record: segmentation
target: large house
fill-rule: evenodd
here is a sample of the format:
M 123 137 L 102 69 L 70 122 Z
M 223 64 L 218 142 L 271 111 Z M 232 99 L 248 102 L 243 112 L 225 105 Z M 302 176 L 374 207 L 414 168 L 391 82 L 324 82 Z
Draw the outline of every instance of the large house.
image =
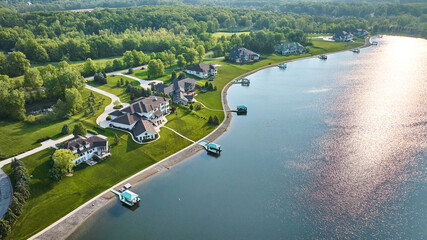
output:
M 337 42 L 348 42 L 353 40 L 353 35 L 351 33 L 344 31 L 340 31 L 338 32 L 334 35 L 332 39 Z
M 106 157 L 110 155 L 109 150 L 107 137 L 100 135 L 94 135 L 87 138 L 81 136 L 77 136 L 66 143 L 59 149 L 68 149 L 78 156 L 73 162 L 77 165 L 85 161 L 90 160 L 95 156 L 101 159 Z
M 369 34 L 368 33 L 366 30 L 362 29 L 355 29 L 351 32 L 354 36 L 360 37 L 364 37 Z
M 186 69 L 186 73 L 197 76 L 197 77 L 202 78 L 207 78 L 211 76 L 216 76 L 217 74 L 217 68 L 214 64 L 210 63 L 209 64 L 203 63 L 199 63 L 199 64 L 187 66 Z
M 191 78 L 186 78 L 184 79 L 174 79 L 170 85 L 162 84 L 162 83 L 155 85 L 155 91 L 158 93 L 162 93 L 171 96 L 173 102 L 177 104 L 181 104 L 186 106 L 194 101 L 193 97 L 196 84 L 196 80 Z
M 166 121 L 164 117 L 165 115 L 169 114 L 169 99 L 164 97 L 156 96 L 151 96 L 144 98 L 140 98 L 136 100 L 127 107 L 113 112 L 109 116 L 111 117 L 110 126 L 129 131 L 133 134 L 134 138 L 140 141 L 155 139 L 157 134 L 157 132 L 154 127 Z
M 293 42 L 289 43 L 282 43 L 279 45 L 275 47 L 275 51 L 280 54 L 282 55 L 299 54 L 303 53 L 305 49 L 300 43 L 296 42 Z
M 258 61 L 260 57 L 260 55 L 252 51 L 245 48 L 237 48 L 230 52 L 228 59 L 236 63 L 244 63 L 252 61 Z

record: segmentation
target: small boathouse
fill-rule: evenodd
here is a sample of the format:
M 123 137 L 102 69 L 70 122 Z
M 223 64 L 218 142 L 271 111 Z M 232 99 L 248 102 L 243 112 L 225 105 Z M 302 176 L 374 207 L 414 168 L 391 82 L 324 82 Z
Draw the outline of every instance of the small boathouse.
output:
M 197 143 L 206 149 L 205 150 L 211 153 L 217 154 L 221 154 L 220 153 L 222 150 L 220 145 L 215 143 L 204 140 L 202 140 Z
M 243 105 L 239 106 L 237 106 L 237 113 L 238 115 L 243 114 L 247 114 L 247 107 Z
M 250 80 L 248 78 L 244 78 L 241 80 L 241 84 L 244 86 L 249 86 L 250 84 Z
M 120 201 L 125 204 L 131 207 L 140 202 L 140 198 L 139 198 L 138 194 L 135 193 L 130 191 L 131 190 L 127 190 L 122 193 L 118 192 L 114 190 L 110 190 L 114 193 L 119 196 Z

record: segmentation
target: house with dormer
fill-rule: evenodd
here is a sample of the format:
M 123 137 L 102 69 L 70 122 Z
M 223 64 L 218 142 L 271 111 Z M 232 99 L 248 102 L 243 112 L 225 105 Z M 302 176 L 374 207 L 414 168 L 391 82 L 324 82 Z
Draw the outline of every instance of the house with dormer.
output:
M 155 85 L 155 91 L 158 93 L 162 93 L 171 96 L 173 103 L 185 105 L 186 106 L 191 103 L 194 102 L 194 98 L 193 98 L 196 85 L 196 80 L 191 78 L 187 78 L 183 79 L 174 79 L 170 85 L 163 84 L 159 84 Z
M 73 162 L 77 165 L 85 161 L 91 160 L 95 156 L 101 159 L 111 155 L 109 152 L 108 140 L 106 136 L 100 135 L 94 135 L 89 137 L 77 136 L 72 139 L 66 143 L 58 149 L 68 149 L 72 151 L 77 157 Z
M 185 72 L 192 75 L 196 76 L 200 78 L 206 78 L 217 75 L 217 67 L 212 63 L 200 63 L 198 64 L 187 66 Z
M 233 62 L 238 63 L 244 63 L 253 61 L 257 61 L 260 59 L 260 55 L 248 49 L 241 47 L 242 48 L 237 48 L 230 52 L 228 59 Z

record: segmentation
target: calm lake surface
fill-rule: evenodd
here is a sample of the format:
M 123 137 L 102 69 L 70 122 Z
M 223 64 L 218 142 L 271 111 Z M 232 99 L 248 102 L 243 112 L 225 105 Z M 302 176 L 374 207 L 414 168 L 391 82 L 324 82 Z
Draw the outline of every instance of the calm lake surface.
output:
M 385 37 L 380 40 L 380 45 L 364 49 L 358 55 L 349 51 L 329 55 L 326 61 L 315 58 L 288 63 L 288 69 L 270 68 L 251 75 L 251 87 L 231 86 L 228 96 L 231 108 L 243 104 L 248 107 L 248 116 L 234 116 L 228 132 L 216 141 L 224 150 L 218 159 L 203 152 L 133 188 L 142 197 L 140 207 L 132 211 L 121 205 L 118 200 L 113 201 L 92 216 L 69 239 L 427 239 L 427 40 L 402 37 Z

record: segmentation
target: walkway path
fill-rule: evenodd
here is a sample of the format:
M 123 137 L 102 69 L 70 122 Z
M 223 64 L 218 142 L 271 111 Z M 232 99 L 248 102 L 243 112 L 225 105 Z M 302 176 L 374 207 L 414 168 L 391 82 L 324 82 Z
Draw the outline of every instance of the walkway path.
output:
M 165 126 L 161 126 L 168 129 L 172 131 L 183 138 L 193 143 L 194 143 L 196 142 L 192 140 L 179 133 L 173 129 Z
M 108 123 L 106 120 L 106 119 L 109 114 L 110 113 L 115 110 L 114 107 L 114 102 L 119 101 L 122 105 L 124 107 L 128 105 L 128 103 L 121 103 L 120 99 L 119 97 L 115 95 L 105 91 L 86 84 L 86 88 L 90 90 L 106 96 L 110 98 L 111 99 L 111 103 L 105 107 L 105 109 L 103 113 L 96 119 L 96 123 L 100 126 L 104 128 L 108 127 Z
M 225 110 L 213 109 L 212 109 L 206 106 L 201 102 L 194 98 L 195 102 L 199 103 L 201 105 L 205 108 L 211 111 L 218 111 L 222 112 Z
M 19 159 L 21 159 L 41 151 L 51 147 L 55 147 L 57 143 L 58 144 L 67 141 L 73 138 L 74 136 L 71 134 L 56 140 L 54 140 L 50 139 L 41 143 L 43 145 L 18 155 L 7 159 L 0 162 L 0 168 L 10 163 L 14 158 Z

